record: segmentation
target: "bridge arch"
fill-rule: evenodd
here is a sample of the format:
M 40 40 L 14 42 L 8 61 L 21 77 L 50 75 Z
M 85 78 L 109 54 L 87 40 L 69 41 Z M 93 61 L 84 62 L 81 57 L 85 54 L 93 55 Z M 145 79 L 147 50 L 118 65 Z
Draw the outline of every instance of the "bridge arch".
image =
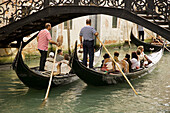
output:
M 0 43 L 3 43 L 4 41 L 7 43 L 9 43 L 16 40 L 20 40 L 25 36 L 42 29 L 44 28 L 44 23 L 49 22 L 54 26 L 68 20 L 79 17 L 89 15 L 100 14 L 104 14 L 112 16 L 114 16 L 130 21 L 143 26 L 144 27 L 160 35 L 166 39 L 170 41 L 170 30 L 165 29 L 151 22 L 150 22 L 143 18 L 125 9 L 113 8 L 106 7 L 86 6 L 51 6 L 44 8 L 44 9 L 37 12 L 24 18 L 6 26 L 0 28 Z M 25 26 L 31 23 L 38 23 L 39 21 L 39 24 L 35 25 L 33 29 L 29 29 L 24 33 L 17 34 L 16 36 L 13 34 L 16 30 L 24 28 L 24 26 Z

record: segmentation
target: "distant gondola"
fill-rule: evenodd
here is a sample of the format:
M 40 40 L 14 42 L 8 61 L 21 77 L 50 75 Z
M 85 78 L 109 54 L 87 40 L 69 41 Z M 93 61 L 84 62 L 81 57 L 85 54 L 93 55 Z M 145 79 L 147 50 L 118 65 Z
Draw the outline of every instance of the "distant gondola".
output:
M 117 83 L 126 81 L 122 74 L 106 74 L 103 72 L 102 72 L 99 70 L 90 69 L 84 66 L 79 60 L 77 56 L 77 42 L 75 48 L 73 55 L 72 63 L 72 67 L 73 71 L 80 79 L 82 79 L 85 83 L 97 86 L 106 85 L 118 84 Z M 156 65 L 161 58 L 163 54 L 163 50 L 165 49 L 161 49 L 160 51 L 153 53 L 147 56 L 152 60 L 152 63 L 147 66 L 149 67 L 141 69 L 137 71 L 125 74 L 127 77 L 127 78 L 131 80 L 132 79 L 138 78 L 146 74 L 151 72 L 156 66 Z
M 131 31 L 131 36 L 130 36 L 132 43 L 133 43 L 137 46 L 141 46 L 140 45 L 144 46 L 144 51 L 147 52 L 153 51 L 154 52 L 159 50 L 163 47 L 161 45 L 157 45 L 146 43 L 142 41 L 141 41 L 134 36 L 132 32 Z M 170 46 L 166 45 L 165 45 L 169 50 L 170 48 Z M 166 50 L 166 49 L 165 48 L 165 50 Z

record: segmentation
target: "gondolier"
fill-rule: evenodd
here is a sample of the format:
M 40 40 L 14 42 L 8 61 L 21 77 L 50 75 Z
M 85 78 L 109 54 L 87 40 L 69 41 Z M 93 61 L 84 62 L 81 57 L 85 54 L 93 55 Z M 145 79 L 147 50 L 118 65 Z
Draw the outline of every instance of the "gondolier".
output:
M 142 26 L 138 25 L 138 29 L 139 39 L 139 41 L 142 36 L 142 41 L 144 41 L 144 31 Z
M 80 38 L 81 48 L 83 45 L 83 63 L 86 67 L 87 65 L 87 54 L 89 54 L 89 68 L 93 68 L 94 52 L 94 41 L 93 37 L 94 35 L 96 36 L 98 35 L 98 31 L 97 33 L 96 31 L 91 25 L 91 19 L 87 19 L 86 22 L 86 26 L 81 29 L 80 34 Z M 83 42 L 82 40 L 83 37 Z
M 50 23 L 46 23 L 45 25 L 45 29 L 41 30 L 38 35 L 37 38 L 38 45 L 38 49 L 41 55 L 40 62 L 40 66 L 39 71 L 44 71 L 44 68 L 47 56 L 48 47 L 48 43 L 51 42 L 49 43 L 54 44 L 58 46 L 59 46 L 59 43 L 52 41 L 51 35 L 49 31 L 50 29 L 51 31 L 51 24 Z

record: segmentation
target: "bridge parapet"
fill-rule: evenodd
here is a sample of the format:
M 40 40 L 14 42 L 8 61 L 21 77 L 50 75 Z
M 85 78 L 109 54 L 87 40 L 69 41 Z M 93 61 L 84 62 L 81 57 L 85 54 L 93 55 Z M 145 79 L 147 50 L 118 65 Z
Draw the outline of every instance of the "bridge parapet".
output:
M 154 21 L 159 18 L 165 22 L 166 22 L 170 23 L 170 14 L 169 16 L 170 8 L 170 1 L 168 0 L 7 0 L 6 2 L 0 3 L 0 27 L 2 27 L 8 24 L 18 20 L 32 14 L 41 10 L 47 7 L 52 6 L 65 6 L 69 5 L 74 6 L 85 6 L 102 7 L 117 8 L 124 9 L 137 14 L 140 13 L 144 13 L 151 16 L 153 20 Z

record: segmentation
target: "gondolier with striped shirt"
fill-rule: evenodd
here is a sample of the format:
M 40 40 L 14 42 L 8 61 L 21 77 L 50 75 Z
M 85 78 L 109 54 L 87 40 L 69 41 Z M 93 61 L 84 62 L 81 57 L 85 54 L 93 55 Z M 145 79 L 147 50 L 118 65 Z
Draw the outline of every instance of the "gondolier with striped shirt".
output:
M 96 31 L 91 25 L 91 19 L 87 19 L 86 22 L 86 26 L 81 29 L 80 34 L 80 38 L 81 48 L 83 45 L 83 63 L 86 67 L 87 65 L 87 54 L 89 54 L 89 68 L 93 68 L 94 52 L 94 41 L 93 37 L 94 35 L 96 36 L 98 35 L 98 31 L 97 33 Z M 82 40 L 83 37 L 83 42 Z
M 41 30 L 38 35 L 37 38 L 38 45 L 38 49 L 41 55 L 40 60 L 40 66 L 39 71 L 44 71 L 45 64 L 47 56 L 48 47 L 48 43 L 51 42 L 49 43 L 54 44 L 58 46 L 59 46 L 59 43 L 52 41 L 52 38 L 50 33 L 49 30 L 51 30 L 51 24 L 50 23 L 46 23 L 45 25 L 45 29 Z

